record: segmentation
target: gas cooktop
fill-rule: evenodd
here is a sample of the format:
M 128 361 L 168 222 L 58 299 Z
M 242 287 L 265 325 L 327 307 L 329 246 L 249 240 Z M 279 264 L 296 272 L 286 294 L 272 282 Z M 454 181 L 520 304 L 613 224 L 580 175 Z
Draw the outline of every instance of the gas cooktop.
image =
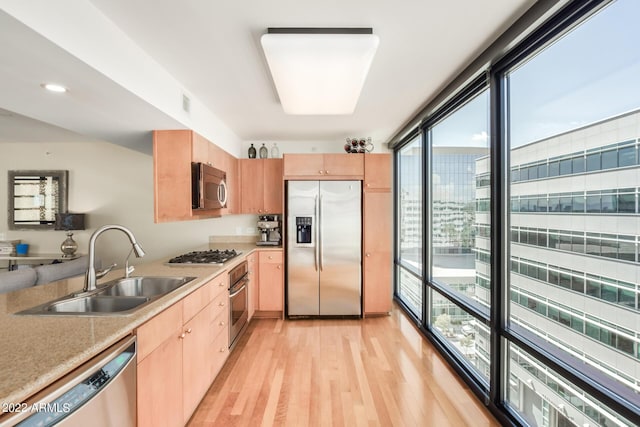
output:
M 173 258 L 168 261 L 168 264 L 174 265 L 179 264 L 187 264 L 222 265 L 227 261 L 243 253 L 232 249 L 228 250 L 217 250 L 196 251 L 190 252 Z

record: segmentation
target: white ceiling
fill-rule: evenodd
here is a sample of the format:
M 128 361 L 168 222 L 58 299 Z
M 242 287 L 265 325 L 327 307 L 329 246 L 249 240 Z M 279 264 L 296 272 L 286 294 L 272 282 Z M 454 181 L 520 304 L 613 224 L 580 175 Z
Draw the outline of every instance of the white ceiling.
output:
M 210 1 L 202 0 L 76 0 L 71 3 L 94 7 L 124 33 L 130 42 L 142 50 L 183 87 L 185 92 L 225 125 L 241 140 L 315 141 L 324 140 L 342 141 L 349 136 L 371 136 L 376 143 L 385 142 L 431 98 L 533 4 L 535 0 L 405 0 L 392 2 L 387 0 L 327 0 L 323 1 L 283 0 Z M 144 151 L 149 151 L 149 129 L 190 127 L 188 121 L 162 107 L 131 85 L 124 87 L 113 76 L 118 64 L 111 64 L 108 72 L 71 54 L 69 48 L 52 42 L 29 26 L 14 18 L 17 14 L 0 12 L 0 41 L 3 53 L 0 62 L 0 107 L 19 114 L 0 114 L 0 142 L 22 137 L 25 141 L 48 137 L 38 123 L 31 123 L 35 136 L 29 136 L 22 115 L 96 139 L 110 141 Z M 380 44 L 354 114 L 347 116 L 292 116 L 283 114 L 258 40 L 268 27 L 371 27 L 380 38 Z M 70 86 L 73 102 L 61 102 L 39 88 L 39 84 L 54 79 Z M 90 29 L 67 25 L 66 32 L 76 32 L 76 44 L 82 43 L 82 34 Z M 14 12 L 18 6 L 12 4 L 6 9 Z M 5 4 L 17 2 L 0 0 L 0 8 Z

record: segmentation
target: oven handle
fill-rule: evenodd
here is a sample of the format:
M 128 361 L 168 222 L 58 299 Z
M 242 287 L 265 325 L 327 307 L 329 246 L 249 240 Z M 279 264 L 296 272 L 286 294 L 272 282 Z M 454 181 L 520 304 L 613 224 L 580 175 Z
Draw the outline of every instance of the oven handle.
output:
M 234 297 L 244 290 L 245 290 L 247 286 L 246 283 L 248 280 L 249 279 L 245 279 L 245 284 L 242 285 L 240 289 L 232 293 L 230 293 L 229 298 L 233 298 Z

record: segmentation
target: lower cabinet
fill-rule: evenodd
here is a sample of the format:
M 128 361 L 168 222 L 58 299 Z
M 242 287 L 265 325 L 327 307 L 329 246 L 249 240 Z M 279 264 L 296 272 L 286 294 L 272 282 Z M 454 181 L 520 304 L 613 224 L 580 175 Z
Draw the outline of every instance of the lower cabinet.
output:
M 259 252 L 259 285 L 258 310 L 265 312 L 272 312 L 276 311 L 283 312 L 284 308 L 284 275 L 283 250 L 267 250 Z
M 392 210 L 392 195 L 390 191 L 366 191 L 363 197 L 364 228 L 363 245 L 363 281 L 364 315 L 389 313 L 392 308 L 392 225 L 393 221 Z
M 228 356 L 228 299 L 227 290 L 228 276 L 224 272 L 214 279 L 138 328 L 137 332 L 138 342 L 137 387 L 138 426 L 182 426 L 186 424 Z
M 259 304 L 258 298 L 259 274 L 259 263 L 258 252 L 253 252 L 247 256 L 248 270 L 248 319 L 252 319 Z

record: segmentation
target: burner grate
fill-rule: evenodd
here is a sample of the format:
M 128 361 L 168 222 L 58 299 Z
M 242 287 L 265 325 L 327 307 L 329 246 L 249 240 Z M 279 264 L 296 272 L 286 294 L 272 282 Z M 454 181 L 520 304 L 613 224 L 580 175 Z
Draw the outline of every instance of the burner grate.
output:
M 167 262 L 170 264 L 221 264 L 239 255 L 241 253 L 233 249 L 223 250 L 215 249 L 217 250 L 198 251 L 194 251 L 172 258 Z

